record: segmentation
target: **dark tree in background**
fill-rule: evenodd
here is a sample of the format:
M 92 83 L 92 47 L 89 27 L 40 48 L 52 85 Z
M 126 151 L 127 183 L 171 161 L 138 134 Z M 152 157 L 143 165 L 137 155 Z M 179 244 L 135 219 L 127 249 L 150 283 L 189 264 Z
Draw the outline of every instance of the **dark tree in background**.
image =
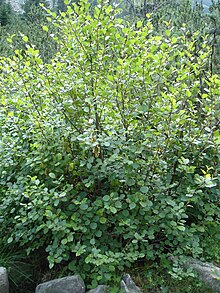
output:
M 220 44 L 219 46 L 220 38 L 220 2 L 219 0 L 217 1 L 212 0 L 212 4 L 210 7 L 210 21 L 212 29 L 209 32 L 212 38 L 212 44 L 211 63 L 211 69 L 212 71 L 216 69 L 219 70 L 220 68 L 219 56 L 220 54 Z
M 12 11 L 10 4 L 6 3 L 5 2 L 4 0 L 0 0 L 0 22 L 1 26 L 5 26 L 10 23 Z
M 36 12 L 36 8 L 38 11 L 38 9 L 40 5 L 40 4 L 44 4 L 45 7 L 49 7 L 49 5 L 48 1 L 44 0 L 26 0 L 24 4 L 22 6 L 23 11 L 24 9 L 25 15 L 26 16 L 32 15 L 32 17 L 34 13 L 32 12 Z
M 57 0 L 54 6 L 54 9 L 57 11 L 64 12 L 66 11 L 66 7 L 68 7 L 64 4 L 64 0 Z M 73 3 L 77 3 L 80 1 L 78 0 L 73 0 L 68 2 L 70 3 L 69 4 Z

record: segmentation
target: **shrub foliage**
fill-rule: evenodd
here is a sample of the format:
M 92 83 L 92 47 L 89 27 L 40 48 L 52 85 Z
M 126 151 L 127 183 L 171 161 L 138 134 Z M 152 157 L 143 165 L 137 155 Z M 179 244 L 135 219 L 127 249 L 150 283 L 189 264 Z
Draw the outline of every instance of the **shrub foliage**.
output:
M 93 274 L 93 278 L 103 281 L 110 278 L 116 269 L 123 270 L 139 259 L 165 261 L 168 255 L 188 255 L 219 259 L 217 244 L 219 237 L 219 114 L 220 79 L 207 71 L 210 50 L 204 37 L 198 53 L 197 34 L 187 37 L 183 26 L 182 34 L 176 35 L 169 26 L 162 37 L 151 33 L 153 29 L 150 20 L 144 24 L 139 20 L 134 26 L 119 17 L 119 11 L 112 6 L 101 4 L 94 8 L 84 1 L 67 7 L 66 11 L 58 15 L 47 10 L 48 22 L 56 27 L 56 34 L 51 36 L 59 50 L 50 62 L 43 61 L 37 48 L 28 43 L 28 37 L 23 37 L 24 49 L 15 51 L 11 58 L 2 57 L 0 61 L 1 76 L 0 81 L 1 102 L 0 117 L 0 183 L 1 235 L 7 242 L 25 247 L 28 253 L 39 248 L 45 248 L 51 268 L 58 263 L 66 265 L 68 269 L 83 274 Z M 42 28 L 48 35 L 48 25 Z

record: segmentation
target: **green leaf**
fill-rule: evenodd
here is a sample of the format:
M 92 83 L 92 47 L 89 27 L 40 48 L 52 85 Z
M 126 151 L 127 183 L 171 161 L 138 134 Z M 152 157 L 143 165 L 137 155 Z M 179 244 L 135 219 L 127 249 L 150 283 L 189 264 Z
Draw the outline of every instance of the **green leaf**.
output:
M 102 231 L 99 230 L 95 232 L 95 236 L 97 237 L 101 237 L 102 235 Z
M 177 229 L 181 231 L 185 231 L 185 227 L 183 226 L 177 226 Z
M 133 202 L 129 204 L 129 208 L 132 209 L 134 209 L 136 206 L 137 205 Z
M 106 223 L 107 219 L 104 217 L 100 217 L 99 221 L 101 221 L 99 222 L 103 224 Z
M 71 261 L 68 265 L 68 270 L 73 271 L 74 272 L 76 268 L 76 264 L 75 260 L 73 261 Z
M 103 198 L 103 200 L 107 202 L 108 201 L 110 200 L 110 196 L 109 195 L 105 195 Z
M 115 203 L 115 207 L 119 209 L 122 208 L 122 205 L 120 201 L 116 201 Z
M 96 229 L 97 227 L 97 223 L 93 222 L 90 224 L 90 228 L 92 229 Z
M 29 42 L 28 41 L 28 37 L 27 36 L 23 36 L 22 38 L 25 43 Z
M 54 173 L 49 173 L 49 177 L 53 179 L 57 178 L 56 177 Z
M 138 28 L 142 27 L 143 24 L 142 21 L 139 20 L 136 24 L 137 29 Z
M 88 205 L 88 204 L 84 202 L 84 203 L 81 204 L 80 207 L 81 210 L 87 210 L 89 206 Z
M 140 189 L 141 192 L 143 193 L 147 193 L 149 189 L 148 187 L 144 186 L 143 185 Z
M 140 205 L 143 207 L 146 207 L 147 205 L 147 203 L 142 201 L 140 201 Z
M 48 27 L 47 26 L 43 26 L 42 29 L 47 32 L 48 32 Z
M 68 242 L 66 238 L 64 239 L 62 239 L 61 243 L 64 245 L 68 243 L 66 242 Z
M 94 244 L 96 243 L 94 238 L 90 240 L 90 244 L 92 245 L 96 245 Z
M 117 209 L 114 207 L 110 207 L 110 211 L 114 214 L 117 213 Z
M 70 233 L 67 237 L 68 242 L 72 242 L 73 240 L 73 235 L 71 234 Z
M 8 245 L 9 244 L 13 242 L 13 237 L 9 237 L 7 241 Z
M 54 206 L 57 207 L 58 206 L 60 201 L 58 200 L 60 199 L 56 199 L 54 202 Z
M 170 30 L 166 30 L 166 35 L 169 37 L 171 35 L 171 31 Z
M 46 210 L 45 213 L 46 216 L 50 218 L 51 216 L 52 218 L 53 214 L 51 210 Z

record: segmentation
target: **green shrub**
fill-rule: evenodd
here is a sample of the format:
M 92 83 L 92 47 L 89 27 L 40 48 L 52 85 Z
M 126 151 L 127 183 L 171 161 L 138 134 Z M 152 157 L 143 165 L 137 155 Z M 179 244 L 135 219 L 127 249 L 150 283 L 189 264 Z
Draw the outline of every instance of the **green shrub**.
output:
M 210 243 L 216 244 L 219 238 L 219 122 L 218 118 L 220 81 L 216 75 L 211 75 L 206 70 L 210 53 L 205 37 L 199 55 L 194 55 L 197 35 L 187 40 L 184 35 L 174 36 L 168 27 L 164 36 L 153 36 L 150 20 L 143 26 L 141 21 L 131 25 L 118 17 L 119 12 L 112 6 L 100 4 L 92 10 L 87 3 L 81 2 L 79 6 L 74 4 L 59 16 L 47 10 L 49 22 L 61 27 L 60 32 L 53 36 L 59 51 L 49 63 L 44 63 L 37 49 L 29 44 L 27 37 L 22 37 L 26 47 L 26 52 L 17 50 L 12 58 L 1 58 L 0 69 L 2 73 L 0 79 L 1 102 L 0 159 L 1 236 L 10 243 L 26 247 L 28 253 L 43 246 L 47 252 L 50 266 L 62 262 L 69 270 L 86 275 L 103 282 L 111 278 L 116 269 L 123 270 L 139 259 L 154 260 L 161 259 L 165 265 L 168 255 L 188 255 L 219 260 L 217 245 L 210 247 Z M 44 26 L 45 34 L 49 30 Z

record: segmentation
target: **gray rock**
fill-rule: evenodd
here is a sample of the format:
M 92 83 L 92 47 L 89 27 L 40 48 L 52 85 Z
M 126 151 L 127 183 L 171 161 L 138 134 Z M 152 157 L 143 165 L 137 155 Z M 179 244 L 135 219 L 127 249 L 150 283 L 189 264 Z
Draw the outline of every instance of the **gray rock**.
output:
M 100 285 L 96 288 L 88 291 L 87 293 L 109 293 L 110 291 L 109 292 L 109 287 L 104 285 Z
M 213 292 L 220 292 L 220 267 L 214 265 L 210 263 L 204 262 L 199 261 L 199 260 L 188 257 L 185 257 L 185 262 L 181 264 L 184 268 L 193 270 L 197 273 L 200 280 L 204 282 L 209 288 L 213 290 Z M 169 257 L 169 259 L 174 262 L 178 260 L 178 258 L 177 258 L 173 256 Z
M 9 285 L 7 272 L 6 268 L 2 267 L 0 267 L 0 293 L 9 293 Z
M 121 283 L 121 288 L 124 293 L 142 293 L 139 287 L 136 286 L 136 285 L 131 278 L 129 274 L 125 274 L 127 275 L 123 276 Z
M 214 266 L 213 264 L 209 263 L 204 263 L 200 261 L 195 259 L 189 258 L 187 262 L 186 266 L 193 269 L 193 270 L 197 272 L 201 280 L 209 286 L 213 291 L 214 292 L 220 292 L 220 267 Z
M 80 276 L 76 275 L 75 276 L 71 276 L 58 279 L 39 284 L 36 289 L 35 293 L 85 293 L 85 285 L 83 281 Z

